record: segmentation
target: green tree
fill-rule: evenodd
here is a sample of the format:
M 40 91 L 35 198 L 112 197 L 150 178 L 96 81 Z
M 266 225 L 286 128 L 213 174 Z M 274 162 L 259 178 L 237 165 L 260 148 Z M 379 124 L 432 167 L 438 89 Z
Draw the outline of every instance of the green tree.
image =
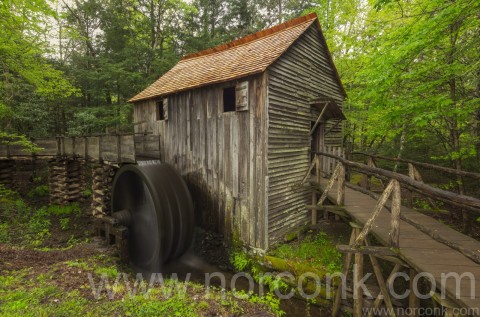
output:
M 27 140 L 24 135 L 34 136 L 45 133 L 45 130 L 36 131 L 32 128 L 38 125 L 40 120 L 47 117 L 52 110 L 53 100 L 60 100 L 76 93 L 74 88 L 61 71 L 57 70 L 47 58 L 50 52 L 47 40 L 48 36 L 47 27 L 55 15 L 46 1 L 41 1 L 5 0 L 0 3 L 0 27 L 2 31 L 0 35 L 0 104 L 1 138 L 9 142 L 17 140 L 23 144 L 28 144 Z M 48 126 L 48 119 L 44 124 Z

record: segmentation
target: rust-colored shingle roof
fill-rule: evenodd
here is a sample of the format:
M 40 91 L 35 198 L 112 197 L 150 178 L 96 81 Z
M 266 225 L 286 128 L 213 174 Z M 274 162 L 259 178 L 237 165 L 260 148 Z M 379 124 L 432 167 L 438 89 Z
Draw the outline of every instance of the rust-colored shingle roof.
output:
M 310 14 L 305 16 L 297 18 L 276 26 L 228 43 L 203 51 L 186 56 L 171 69 L 150 86 L 128 101 L 132 102 L 148 99 L 207 85 L 231 80 L 262 72 L 285 52 L 318 17 L 314 14 Z

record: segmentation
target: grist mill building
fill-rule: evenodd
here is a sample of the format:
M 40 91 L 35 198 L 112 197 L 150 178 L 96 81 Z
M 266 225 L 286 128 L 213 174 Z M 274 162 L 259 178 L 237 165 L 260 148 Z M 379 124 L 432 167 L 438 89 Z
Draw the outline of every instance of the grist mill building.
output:
M 312 151 L 327 146 L 342 148 L 341 121 L 344 117 L 341 110 L 345 92 L 315 14 L 309 14 L 220 46 L 186 56 L 155 82 L 130 100 L 134 105 L 135 133 L 160 135 L 160 159 L 174 166 L 186 179 L 196 206 L 198 221 L 205 226 L 223 233 L 228 237 L 237 237 L 251 247 L 264 250 L 288 233 L 309 222 L 311 212 L 304 207 L 311 202 L 311 190 L 299 185 L 309 168 Z

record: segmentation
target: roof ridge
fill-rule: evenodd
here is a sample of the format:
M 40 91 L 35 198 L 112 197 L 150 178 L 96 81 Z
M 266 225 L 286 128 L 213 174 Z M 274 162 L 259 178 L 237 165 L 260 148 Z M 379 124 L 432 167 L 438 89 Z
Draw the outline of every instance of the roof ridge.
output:
M 187 55 L 180 60 L 183 61 L 191 59 L 198 57 L 201 57 L 224 51 L 229 49 L 249 43 L 254 41 L 274 34 L 287 29 L 298 25 L 311 20 L 317 19 L 317 13 L 311 13 L 309 14 L 295 18 L 267 29 L 262 30 L 258 32 L 248 35 L 239 39 L 204 50 L 194 53 Z

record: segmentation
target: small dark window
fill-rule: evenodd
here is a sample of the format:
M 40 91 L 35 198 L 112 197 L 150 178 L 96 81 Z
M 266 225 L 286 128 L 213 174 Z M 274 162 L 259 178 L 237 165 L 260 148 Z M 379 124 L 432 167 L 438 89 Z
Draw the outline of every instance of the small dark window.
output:
M 224 112 L 231 112 L 235 111 L 236 96 L 235 95 L 235 87 L 228 87 L 223 89 L 223 96 Z
M 165 120 L 165 115 L 164 104 L 163 99 L 156 101 L 156 119 L 159 120 Z

